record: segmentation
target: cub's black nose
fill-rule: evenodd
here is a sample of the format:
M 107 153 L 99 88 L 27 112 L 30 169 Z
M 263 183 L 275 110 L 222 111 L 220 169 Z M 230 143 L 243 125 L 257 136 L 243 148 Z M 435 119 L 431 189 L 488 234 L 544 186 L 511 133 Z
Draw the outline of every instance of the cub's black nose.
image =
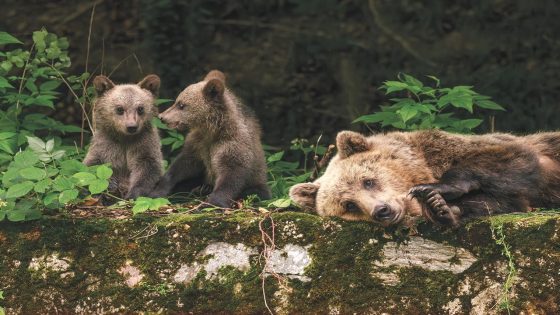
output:
M 128 133 L 132 133 L 131 134 L 136 132 L 138 129 L 138 127 L 136 126 L 130 126 L 132 127 L 127 127 L 127 128 Z
M 380 205 L 375 206 L 373 214 L 374 218 L 378 220 L 385 220 L 391 217 L 391 211 L 390 207 L 386 204 L 382 204 Z
M 158 115 L 158 117 L 161 121 L 165 123 L 165 119 L 164 119 L 162 114 Z

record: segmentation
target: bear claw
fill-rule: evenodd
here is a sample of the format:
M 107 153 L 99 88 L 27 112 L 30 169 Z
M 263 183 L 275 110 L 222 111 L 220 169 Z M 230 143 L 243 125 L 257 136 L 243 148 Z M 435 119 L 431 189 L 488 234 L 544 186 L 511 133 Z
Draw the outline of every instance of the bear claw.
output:
M 427 213 L 424 215 L 431 220 L 436 220 L 442 223 L 446 223 L 455 226 L 459 223 L 460 209 L 455 206 L 449 206 L 438 190 L 434 185 L 424 184 L 415 186 L 409 191 L 409 195 L 416 199 L 427 208 Z

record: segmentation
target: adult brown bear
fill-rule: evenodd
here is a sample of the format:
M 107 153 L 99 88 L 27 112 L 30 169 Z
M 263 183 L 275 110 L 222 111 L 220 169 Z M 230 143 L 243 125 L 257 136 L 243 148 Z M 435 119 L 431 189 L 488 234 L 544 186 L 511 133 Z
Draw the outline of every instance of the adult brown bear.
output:
M 430 220 L 448 225 L 458 225 L 462 218 L 518 211 L 530 211 L 534 208 L 560 207 L 560 132 L 539 133 L 522 137 L 498 133 L 483 135 L 457 135 L 435 130 L 410 132 L 395 132 L 367 137 L 351 131 L 340 132 L 337 137 L 338 154 L 332 160 L 322 176 L 314 182 L 295 185 L 290 190 L 290 197 L 302 207 L 314 210 L 323 216 L 337 216 L 350 220 L 366 220 L 378 222 L 386 226 L 401 223 L 405 217 L 423 216 Z

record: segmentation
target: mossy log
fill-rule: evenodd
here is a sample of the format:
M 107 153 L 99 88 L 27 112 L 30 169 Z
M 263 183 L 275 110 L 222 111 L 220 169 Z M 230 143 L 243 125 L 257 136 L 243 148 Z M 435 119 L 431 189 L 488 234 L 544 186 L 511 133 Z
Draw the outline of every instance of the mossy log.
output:
M 161 218 L 139 217 L 124 220 L 96 219 L 47 219 L 19 224 L 5 223 L 0 224 L 0 291 L 5 292 L 0 304 L 10 314 L 68 313 L 75 314 L 146 313 L 232 313 L 241 314 L 268 313 L 267 307 L 276 314 L 311 313 L 349 314 L 353 313 L 382 314 L 463 313 L 481 314 L 506 313 L 508 308 L 516 313 L 560 313 L 560 214 L 554 213 L 505 215 L 473 221 L 456 230 L 444 229 L 421 223 L 415 235 L 406 237 L 367 222 L 349 222 L 302 213 L 288 212 L 261 215 L 239 211 L 232 214 L 179 214 Z

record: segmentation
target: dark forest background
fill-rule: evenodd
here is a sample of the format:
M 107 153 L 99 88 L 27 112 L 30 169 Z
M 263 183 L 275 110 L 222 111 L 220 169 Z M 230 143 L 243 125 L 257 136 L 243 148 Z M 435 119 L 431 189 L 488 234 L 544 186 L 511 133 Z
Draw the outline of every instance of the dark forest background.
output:
M 74 74 L 82 73 L 85 67 L 90 19 L 94 7 L 88 66 L 89 72 L 109 74 L 115 82 L 137 81 L 150 72 L 162 77 L 162 98 L 173 98 L 187 85 L 201 79 L 208 70 L 219 69 L 226 73 L 230 87 L 256 112 L 263 126 L 265 144 L 286 145 L 293 138 L 314 138 L 321 134 L 330 142 L 337 131 L 344 129 L 366 130 L 363 126 L 350 124 L 358 116 L 375 111 L 389 99 L 378 88 L 383 81 L 395 79 L 400 71 L 421 78 L 425 75 L 436 75 L 447 86 L 472 84 L 477 92 L 490 96 L 508 110 L 496 116 L 496 130 L 522 133 L 560 128 L 559 98 L 560 94 L 560 4 L 552 0 L 526 1 L 491 0 L 471 1 L 429 1 L 397 0 L 393 1 L 289 0 L 254 1 L 244 0 L 196 0 L 188 1 L 148 0 L 113 1 L 59 1 L 4 0 L 0 14 L 0 28 L 23 40 L 29 40 L 33 31 L 44 27 L 49 31 L 69 38 Z M 80 124 L 79 108 L 68 95 L 67 104 L 60 104 L 53 115 L 67 123 Z M 486 122 L 478 130 L 487 131 L 490 125 Z

